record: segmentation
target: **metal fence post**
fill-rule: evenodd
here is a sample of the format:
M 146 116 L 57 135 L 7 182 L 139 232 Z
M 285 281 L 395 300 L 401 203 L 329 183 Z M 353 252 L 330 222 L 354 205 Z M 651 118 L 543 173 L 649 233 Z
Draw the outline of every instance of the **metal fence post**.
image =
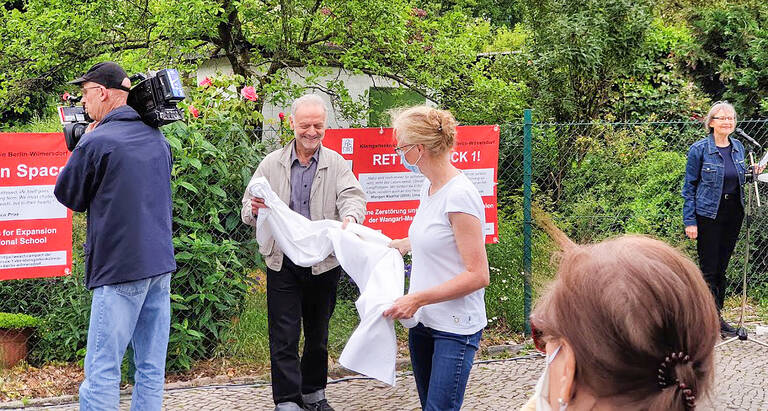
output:
M 531 285 L 532 256 L 531 198 L 532 166 L 532 113 L 530 108 L 524 111 L 524 158 L 523 165 L 524 169 L 523 192 L 523 214 L 524 218 L 523 231 L 524 238 L 523 253 L 524 293 L 524 330 L 526 335 L 531 335 L 531 330 L 529 318 L 531 309 L 531 300 L 532 296 Z

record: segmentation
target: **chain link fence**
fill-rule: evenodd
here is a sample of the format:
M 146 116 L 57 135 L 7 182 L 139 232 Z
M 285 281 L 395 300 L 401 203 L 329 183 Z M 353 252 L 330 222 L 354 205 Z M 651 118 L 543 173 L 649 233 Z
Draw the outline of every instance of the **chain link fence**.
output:
M 682 222 L 682 200 L 681 192 L 688 150 L 691 144 L 707 134 L 700 120 L 672 122 L 595 123 L 532 123 L 506 126 L 502 135 L 500 158 L 512 159 L 499 163 L 499 204 L 515 203 L 514 199 L 529 192 L 531 207 L 546 212 L 575 242 L 588 243 L 625 233 L 635 233 L 651 235 L 678 247 L 693 259 L 697 259 L 695 241 L 686 239 Z M 768 226 L 768 211 L 753 204 L 753 217 L 750 232 L 749 264 L 745 266 L 747 248 L 746 231 L 744 227 L 727 271 L 728 297 L 740 295 L 742 288 L 742 274 L 746 273 L 746 282 L 750 297 L 759 299 L 768 296 L 768 239 L 765 233 Z M 553 249 L 552 244 L 540 239 L 547 235 L 531 224 L 532 233 L 523 241 L 530 250 L 531 264 L 526 269 L 524 256 L 522 269 L 532 293 L 553 275 L 555 267 L 550 263 Z M 762 144 L 768 142 L 767 120 L 741 120 L 738 126 Z M 529 191 L 524 186 L 526 156 L 531 160 L 531 178 Z M 530 147 L 522 146 L 523 156 L 515 155 L 525 137 L 525 128 L 530 129 Z M 766 204 L 768 187 L 759 182 L 760 198 Z M 521 225 L 531 221 L 529 209 L 525 211 Z M 755 149 L 756 162 L 762 154 L 759 149 Z M 734 306 L 741 301 L 732 300 Z M 744 142 L 748 152 L 751 147 Z
M 486 295 L 491 327 L 504 326 L 503 330 L 520 331 L 526 325 L 526 309 L 535 298 L 537 289 L 555 273 L 550 259 L 555 248 L 545 233 L 530 223 L 530 235 L 524 234 L 534 208 L 542 209 L 576 242 L 590 242 L 628 232 L 653 235 L 675 245 L 696 259 L 695 242 L 686 239 L 683 232 L 681 190 L 688 147 L 706 134 L 699 121 L 672 122 L 606 123 L 550 123 L 504 124 L 500 129 L 498 184 L 499 232 L 502 243 L 488 246 L 493 278 Z M 263 155 L 275 148 L 285 131 L 270 129 L 251 134 L 236 130 L 214 141 L 198 130 L 165 129 L 174 151 L 174 239 L 179 267 L 172 284 L 173 323 L 168 355 L 170 369 L 186 369 L 197 360 L 229 355 L 237 337 L 230 329 L 240 320 L 249 295 L 264 291 L 264 265 L 256 250 L 252 229 L 240 223 L 241 192 Z M 79 214 L 74 217 L 74 273 L 68 277 L 0 282 L 0 311 L 26 313 L 44 320 L 29 340 L 29 361 L 34 364 L 56 361 L 78 362 L 84 358 L 90 306 L 90 292 L 84 288 L 82 246 L 85 236 L 85 215 Z M 751 229 L 749 266 L 746 271 L 750 297 L 768 296 L 768 214 L 764 207 L 755 209 Z M 728 270 L 728 296 L 741 293 L 746 241 L 740 239 Z M 742 120 L 738 125 L 761 143 L 768 143 L 768 120 Z M 356 286 L 347 278 L 340 280 L 339 300 L 353 301 L 358 297 Z M 768 205 L 768 195 L 761 193 L 761 200 Z M 526 144 L 526 130 L 531 142 Z

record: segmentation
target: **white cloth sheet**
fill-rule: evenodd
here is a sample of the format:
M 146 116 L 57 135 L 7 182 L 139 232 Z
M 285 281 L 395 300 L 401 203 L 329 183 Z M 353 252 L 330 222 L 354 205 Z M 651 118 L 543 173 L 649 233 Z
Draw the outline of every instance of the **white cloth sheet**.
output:
M 288 258 L 299 266 L 309 267 L 320 262 L 333 252 L 342 267 L 360 289 L 360 296 L 355 303 L 360 319 L 360 323 L 349 339 L 339 359 L 342 366 L 391 385 L 395 385 L 395 363 L 397 351 L 397 344 L 393 320 L 383 317 L 382 313 L 393 304 L 395 300 L 403 295 L 404 283 L 404 264 L 400 252 L 387 246 L 391 239 L 377 231 L 352 222 L 345 230 L 341 230 L 341 222 L 330 220 L 312 221 L 291 210 L 271 189 L 265 178 L 257 178 L 247 188 L 253 196 L 263 198 L 268 208 L 259 210 L 257 222 L 257 240 L 261 245 L 267 241 L 261 228 L 264 224 L 268 224 L 276 243 Z M 415 316 L 408 320 L 400 320 L 403 325 L 410 328 L 419 323 Z

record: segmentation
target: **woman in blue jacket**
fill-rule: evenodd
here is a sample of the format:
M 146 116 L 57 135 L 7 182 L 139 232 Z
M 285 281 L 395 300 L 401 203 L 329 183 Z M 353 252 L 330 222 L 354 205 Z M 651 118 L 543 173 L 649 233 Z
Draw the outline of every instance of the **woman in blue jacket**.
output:
M 744 147 L 740 141 L 730 136 L 735 131 L 736 115 L 734 107 L 727 102 L 717 102 L 712 107 L 703 121 L 709 135 L 693 144 L 689 149 L 682 195 L 684 199 L 683 216 L 686 235 L 691 239 L 697 240 L 697 249 L 701 271 L 714 297 L 718 310 L 722 309 L 726 287 L 725 273 L 736 243 L 744 216 L 744 193 L 741 186 L 745 183 L 746 164 Z M 721 315 L 720 320 L 722 335 L 735 335 L 736 329 L 723 320 Z

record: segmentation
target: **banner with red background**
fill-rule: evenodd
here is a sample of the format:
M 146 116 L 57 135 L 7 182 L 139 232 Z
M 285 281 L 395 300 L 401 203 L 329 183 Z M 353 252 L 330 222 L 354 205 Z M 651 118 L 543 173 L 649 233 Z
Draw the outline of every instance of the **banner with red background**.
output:
M 0 133 L 0 280 L 43 277 L 62 276 L 70 274 L 72 261 L 72 212 L 57 201 L 53 193 L 59 171 L 65 165 L 69 156 L 62 133 Z
M 396 145 L 391 128 L 363 128 L 359 129 L 328 129 L 323 140 L 323 145 L 341 154 L 350 164 L 355 175 L 359 180 L 367 196 L 367 211 L 365 225 L 377 230 L 394 239 L 406 237 L 410 225 L 419 203 L 419 193 L 425 176 L 407 171 L 393 150 Z M 498 243 L 497 188 L 498 151 L 499 147 L 499 126 L 459 126 L 457 130 L 456 143 L 451 156 L 452 163 L 463 172 L 474 183 L 481 195 L 486 209 L 484 228 L 487 243 Z

